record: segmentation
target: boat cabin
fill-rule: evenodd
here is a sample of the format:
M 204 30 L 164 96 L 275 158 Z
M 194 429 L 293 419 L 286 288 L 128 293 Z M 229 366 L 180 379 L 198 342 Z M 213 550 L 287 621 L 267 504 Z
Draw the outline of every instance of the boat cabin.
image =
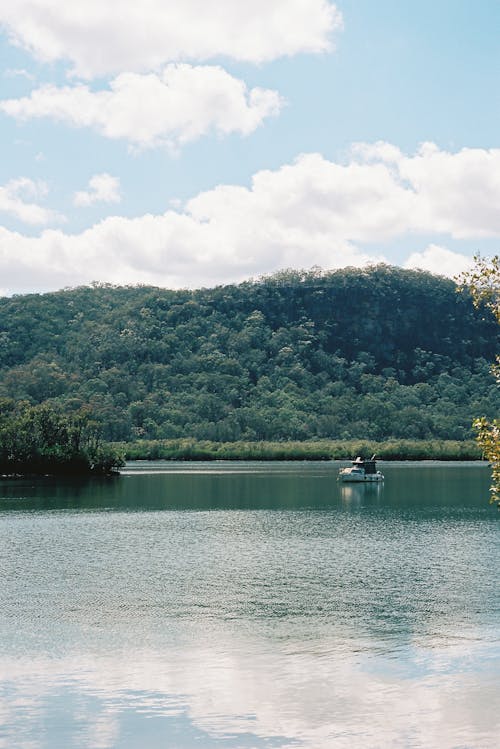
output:
M 369 460 L 365 460 L 358 456 L 352 463 L 353 467 L 358 468 L 363 468 L 366 475 L 377 474 L 376 462 L 373 458 Z

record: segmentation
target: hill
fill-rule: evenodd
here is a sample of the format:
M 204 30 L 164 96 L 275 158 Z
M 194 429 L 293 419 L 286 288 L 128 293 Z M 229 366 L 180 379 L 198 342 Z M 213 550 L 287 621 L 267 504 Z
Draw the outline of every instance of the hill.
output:
M 175 291 L 143 286 L 119 287 L 98 284 L 46 294 L 0 298 L 0 398 L 37 404 L 47 403 L 69 414 L 85 408 L 100 424 L 105 439 L 120 440 L 190 437 L 215 441 L 338 439 L 465 439 L 471 436 L 471 421 L 476 415 L 496 416 L 500 407 L 500 397 L 488 367 L 499 349 L 497 323 L 476 311 L 467 295 L 457 294 L 454 282 L 422 272 L 380 265 L 365 270 L 347 269 L 329 273 L 284 271 L 268 278 L 210 289 Z

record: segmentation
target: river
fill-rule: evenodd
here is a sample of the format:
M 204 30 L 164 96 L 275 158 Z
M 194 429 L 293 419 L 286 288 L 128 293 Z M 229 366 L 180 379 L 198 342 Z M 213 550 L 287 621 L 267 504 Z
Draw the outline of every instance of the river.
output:
M 376 486 L 339 485 L 336 480 L 339 463 L 138 463 L 129 464 L 118 478 L 100 481 L 11 480 L 0 482 L 0 748 L 5 749 L 259 749 L 271 747 L 313 749 L 467 749 L 494 749 L 500 734 L 499 512 L 488 504 L 489 471 L 485 465 L 470 463 L 381 463 L 386 483 Z

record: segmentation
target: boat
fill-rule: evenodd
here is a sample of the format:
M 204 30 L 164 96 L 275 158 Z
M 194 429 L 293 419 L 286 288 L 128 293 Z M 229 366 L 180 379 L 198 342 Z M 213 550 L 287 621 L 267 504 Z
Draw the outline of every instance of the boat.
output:
M 352 462 L 351 466 L 340 469 L 338 478 L 341 482 L 362 483 L 369 483 L 380 482 L 384 480 L 384 476 L 376 467 L 375 455 L 369 460 L 365 460 L 359 456 Z

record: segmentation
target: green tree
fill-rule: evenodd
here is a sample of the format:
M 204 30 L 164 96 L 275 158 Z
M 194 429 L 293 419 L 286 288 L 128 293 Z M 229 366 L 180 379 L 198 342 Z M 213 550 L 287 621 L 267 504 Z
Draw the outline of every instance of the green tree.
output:
M 7 399 L 0 399 L 0 474 L 6 475 L 19 474 L 31 474 L 92 473 L 105 474 L 112 473 L 124 463 L 117 452 L 101 442 L 101 429 L 99 424 L 93 420 L 88 409 L 82 408 L 70 415 L 59 412 L 47 404 L 32 406 L 25 402 L 16 403 Z
M 460 280 L 459 290 L 467 290 L 471 293 L 474 305 L 478 308 L 484 307 L 491 311 L 496 320 L 500 325 L 500 257 L 484 258 L 478 255 L 475 259 L 475 265 L 471 270 L 463 274 Z M 500 505 L 500 419 L 496 418 L 491 420 L 483 416 L 474 420 L 474 426 L 477 432 L 477 438 L 486 459 L 490 462 L 492 468 L 491 503 L 495 502 Z M 492 370 L 498 385 L 500 385 L 500 358 L 497 354 Z
M 500 392 L 488 367 L 497 352 L 498 327 L 494 318 L 474 308 L 470 294 L 458 295 L 453 281 L 426 273 L 381 265 L 364 269 L 284 271 L 264 279 L 208 289 L 174 291 L 140 286 L 115 287 L 104 283 L 51 293 L 0 298 L 0 397 L 33 406 L 45 404 L 68 417 L 86 405 L 104 440 L 193 438 L 223 440 L 362 438 L 380 439 L 419 438 L 466 439 L 474 435 L 471 424 L 474 413 L 493 419 L 500 411 Z

